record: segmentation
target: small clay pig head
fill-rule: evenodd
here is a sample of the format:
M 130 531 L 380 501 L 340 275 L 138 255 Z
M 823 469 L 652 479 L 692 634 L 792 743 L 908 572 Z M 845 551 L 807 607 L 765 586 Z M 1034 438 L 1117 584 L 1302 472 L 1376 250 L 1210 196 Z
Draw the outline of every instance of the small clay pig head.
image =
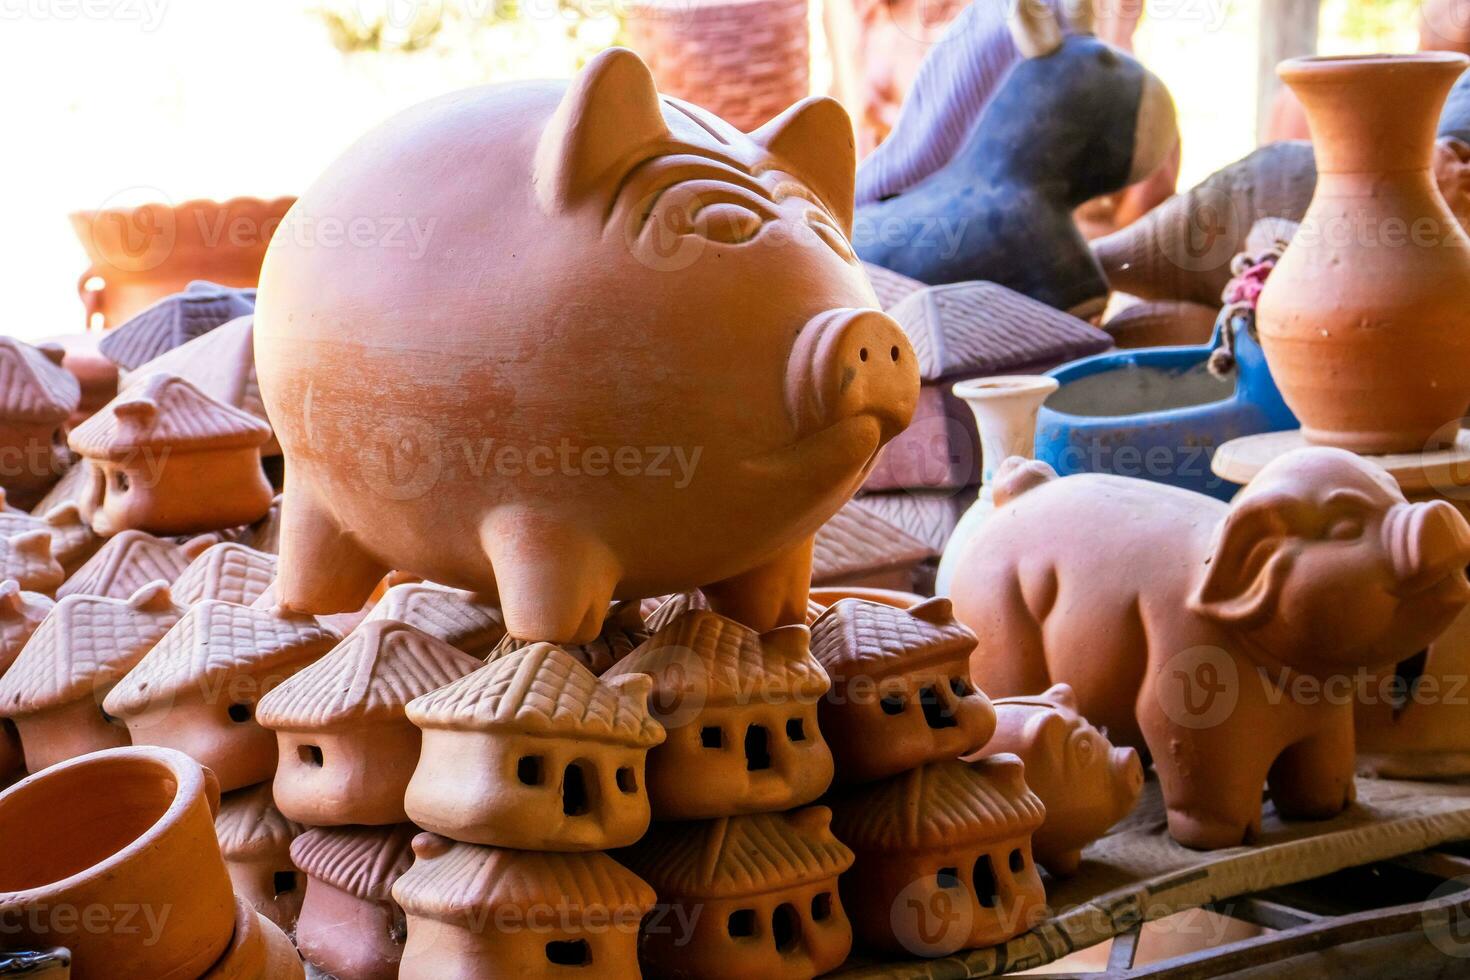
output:
M 1290 452 L 1267 465 L 1237 497 L 1218 530 L 1199 585 L 1189 600 L 1192 610 L 1253 638 L 1252 647 L 1269 658 L 1307 672 L 1384 664 L 1400 660 L 1427 646 L 1470 600 L 1465 568 L 1470 559 L 1470 527 L 1454 506 L 1442 500 L 1409 504 L 1388 473 L 1347 451 L 1315 447 Z

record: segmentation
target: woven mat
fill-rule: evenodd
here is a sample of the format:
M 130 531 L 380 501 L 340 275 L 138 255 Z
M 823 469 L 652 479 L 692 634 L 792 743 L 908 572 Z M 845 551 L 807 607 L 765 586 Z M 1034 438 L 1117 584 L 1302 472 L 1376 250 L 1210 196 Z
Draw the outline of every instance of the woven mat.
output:
M 1335 819 L 1319 822 L 1283 822 L 1267 804 L 1258 845 L 1202 853 L 1179 846 L 1168 835 L 1158 783 L 1151 778 L 1133 815 L 1086 851 L 1078 875 L 1061 883 L 1048 880 L 1048 900 L 1053 915 L 1039 927 L 1003 945 L 932 960 L 882 964 L 856 958 L 832 977 L 896 980 L 957 980 L 1037 967 L 1130 930 L 1141 923 L 1218 900 L 1314 878 L 1339 870 L 1411 853 L 1453 840 L 1470 838 L 1470 785 L 1358 778 L 1358 803 Z

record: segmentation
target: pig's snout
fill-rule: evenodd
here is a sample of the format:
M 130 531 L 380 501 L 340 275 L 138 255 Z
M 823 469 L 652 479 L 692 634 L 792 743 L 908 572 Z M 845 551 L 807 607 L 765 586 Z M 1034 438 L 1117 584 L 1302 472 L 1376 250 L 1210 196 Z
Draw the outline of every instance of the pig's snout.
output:
M 822 430 L 850 418 L 865 416 L 875 419 L 880 425 L 880 444 L 889 441 L 909 424 L 917 403 L 919 384 L 918 361 L 900 325 L 878 310 L 842 309 L 826 311 L 809 321 L 797 337 L 786 374 L 786 402 L 802 435 Z
M 1130 747 L 1116 747 L 1111 750 L 1110 759 L 1115 788 L 1121 799 L 1126 800 L 1125 807 L 1130 808 L 1143 788 L 1144 774 L 1141 760 L 1137 751 Z
M 1390 557 L 1400 594 L 1411 595 L 1437 586 L 1454 576 L 1463 588 L 1458 591 L 1470 597 L 1470 586 L 1465 577 L 1465 568 L 1470 562 L 1470 525 L 1455 507 L 1442 499 L 1428 502 L 1395 504 L 1389 511 L 1384 524 L 1385 546 Z

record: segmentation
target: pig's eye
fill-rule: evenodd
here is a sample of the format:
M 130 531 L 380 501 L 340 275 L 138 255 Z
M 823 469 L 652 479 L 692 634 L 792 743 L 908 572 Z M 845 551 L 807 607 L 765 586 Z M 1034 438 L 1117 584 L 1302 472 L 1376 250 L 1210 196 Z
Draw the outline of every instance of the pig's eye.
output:
M 1096 750 L 1096 746 L 1094 740 L 1089 733 L 1082 732 L 1076 740 L 1075 749 L 1075 754 L 1080 763 L 1086 764 L 1091 761 Z
M 692 220 L 692 231 L 711 241 L 726 244 L 740 244 L 754 238 L 762 227 L 764 219 L 751 209 L 735 202 L 720 202 L 701 207 Z
M 1364 528 L 1362 520 L 1358 518 L 1348 517 L 1336 520 L 1328 527 L 1327 539 L 1338 541 L 1354 540 L 1362 535 Z

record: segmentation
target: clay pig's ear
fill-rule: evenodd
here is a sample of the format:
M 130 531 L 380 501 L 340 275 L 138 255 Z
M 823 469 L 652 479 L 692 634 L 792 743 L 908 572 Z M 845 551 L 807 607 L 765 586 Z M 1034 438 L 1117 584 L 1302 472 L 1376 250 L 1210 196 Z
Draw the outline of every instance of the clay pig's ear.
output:
M 612 47 L 596 55 L 571 83 L 540 139 L 534 161 L 534 178 L 538 199 L 548 214 L 569 207 L 600 186 L 607 185 L 609 192 L 617 178 L 632 165 L 637 154 L 668 136 L 654 81 L 646 65 L 630 50 Z
M 1062 27 L 1055 11 L 1046 0 L 1014 0 L 1008 20 L 1008 27 L 1013 40 L 1023 57 L 1044 57 L 1054 52 L 1061 46 L 1063 39 Z
M 790 166 L 792 172 L 806 182 L 826 206 L 846 236 L 851 236 L 854 210 L 856 154 L 852 125 L 845 109 L 834 99 L 822 96 L 809 98 L 795 104 L 751 134 L 754 140 Z
M 1221 622 L 1244 628 L 1257 626 L 1273 614 L 1294 557 L 1287 511 L 1294 502 L 1269 496 L 1237 502 L 1217 531 L 1214 547 L 1198 590 L 1189 598 L 1189 606 L 1194 612 Z

